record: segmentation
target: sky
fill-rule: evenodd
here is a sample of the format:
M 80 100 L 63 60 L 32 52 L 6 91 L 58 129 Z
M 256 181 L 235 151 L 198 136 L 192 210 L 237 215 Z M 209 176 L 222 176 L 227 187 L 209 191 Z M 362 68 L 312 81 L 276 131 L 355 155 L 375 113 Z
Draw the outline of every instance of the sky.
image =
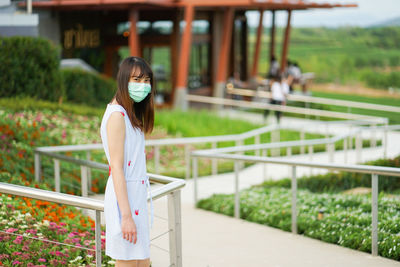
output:
M 303 11 L 294 11 L 292 14 L 292 26 L 297 27 L 315 27 L 324 26 L 328 27 L 355 26 L 366 27 L 393 18 L 400 17 L 400 0 L 312 0 L 308 2 L 329 3 L 353 3 L 358 4 L 358 8 L 345 8 L 323 9 L 314 9 Z M 259 19 L 259 12 L 247 12 L 248 22 L 250 26 L 257 26 Z M 287 13 L 286 11 L 281 11 L 276 13 L 276 22 L 278 26 L 286 25 Z M 271 12 L 266 11 L 264 14 L 263 24 L 267 27 L 271 25 Z

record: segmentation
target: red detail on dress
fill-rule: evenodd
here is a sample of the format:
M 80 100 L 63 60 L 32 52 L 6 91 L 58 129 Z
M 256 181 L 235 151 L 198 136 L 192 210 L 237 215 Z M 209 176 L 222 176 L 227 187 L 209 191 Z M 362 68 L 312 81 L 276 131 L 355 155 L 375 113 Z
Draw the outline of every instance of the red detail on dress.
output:
M 124 116 L 125 116 L 124 112 L 119 112 Z
M 131 162 L 130 160 L 128 163 L 128 166 L 130 166 Z
M 142 180 L 142 184 L 144 184 L 144 180 Z
M 135 214 L 138 215 L 139 211 L 140 210 L 135 210 Z

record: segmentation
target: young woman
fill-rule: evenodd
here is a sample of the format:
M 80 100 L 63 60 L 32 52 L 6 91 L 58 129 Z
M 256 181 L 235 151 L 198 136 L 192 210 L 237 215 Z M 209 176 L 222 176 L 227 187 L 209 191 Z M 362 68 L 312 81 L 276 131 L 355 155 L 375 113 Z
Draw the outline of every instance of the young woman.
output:
M 106 255 L 116 260 L 116 266 L 150 266 L 150 243 L 147 204 L 147 191 L 150 187 L 146 170 L 146 162 L 144 138 L 144 133 L 152 132 L 154 121 L 154 108 L 153 101 L 154 97 L 153 78 L 152 70 L 142 58 L 136 57 L 128 57 L 121 63 L 117 78 L 118 89 L 112 101 L 108 104 L 102 119 L 100 132 L 104 150 L 109 164 L 109 176 L 105 190 L 104 209 L 106 228 Z M 153 222 L 153 206 L 151 212 Z

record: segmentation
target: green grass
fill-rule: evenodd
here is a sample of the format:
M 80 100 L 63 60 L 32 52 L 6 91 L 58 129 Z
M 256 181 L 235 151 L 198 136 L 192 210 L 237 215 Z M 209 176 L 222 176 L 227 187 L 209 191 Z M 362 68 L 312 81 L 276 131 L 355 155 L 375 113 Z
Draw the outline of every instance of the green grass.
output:
M 347 94 L 331 93 L 315 91 L 312 94 L 313 96 L 327 98 L 344 100 L 377 104 L 383 105 L 394 106 L 400 107 L 400 99 L 391 98 L 387 97 L 370 97 L 354 95 Z M 356 114 L 369 115 L 374 116 L 385 117 L 389 119 L 390 124 L 400 124 L 400 118 L 399 113 L 380 111 L 364 109 L 355 108 L 351 108 L 349 112 Z M 327 110 L 343 112 L 348 112 L 348 107 L 337 106 L 329 105 L 331 106 L 323 105 Z

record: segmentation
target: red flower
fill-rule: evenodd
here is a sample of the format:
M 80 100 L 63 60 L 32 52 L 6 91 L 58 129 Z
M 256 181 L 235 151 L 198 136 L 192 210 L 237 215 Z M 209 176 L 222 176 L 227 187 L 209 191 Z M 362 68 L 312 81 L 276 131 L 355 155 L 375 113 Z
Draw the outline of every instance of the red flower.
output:
M 135 214 L 138 215 L 139 211 L 140 210 L 135 210 Z
M 119 112 L 124 116 L 125 116 L 124 112 Z

